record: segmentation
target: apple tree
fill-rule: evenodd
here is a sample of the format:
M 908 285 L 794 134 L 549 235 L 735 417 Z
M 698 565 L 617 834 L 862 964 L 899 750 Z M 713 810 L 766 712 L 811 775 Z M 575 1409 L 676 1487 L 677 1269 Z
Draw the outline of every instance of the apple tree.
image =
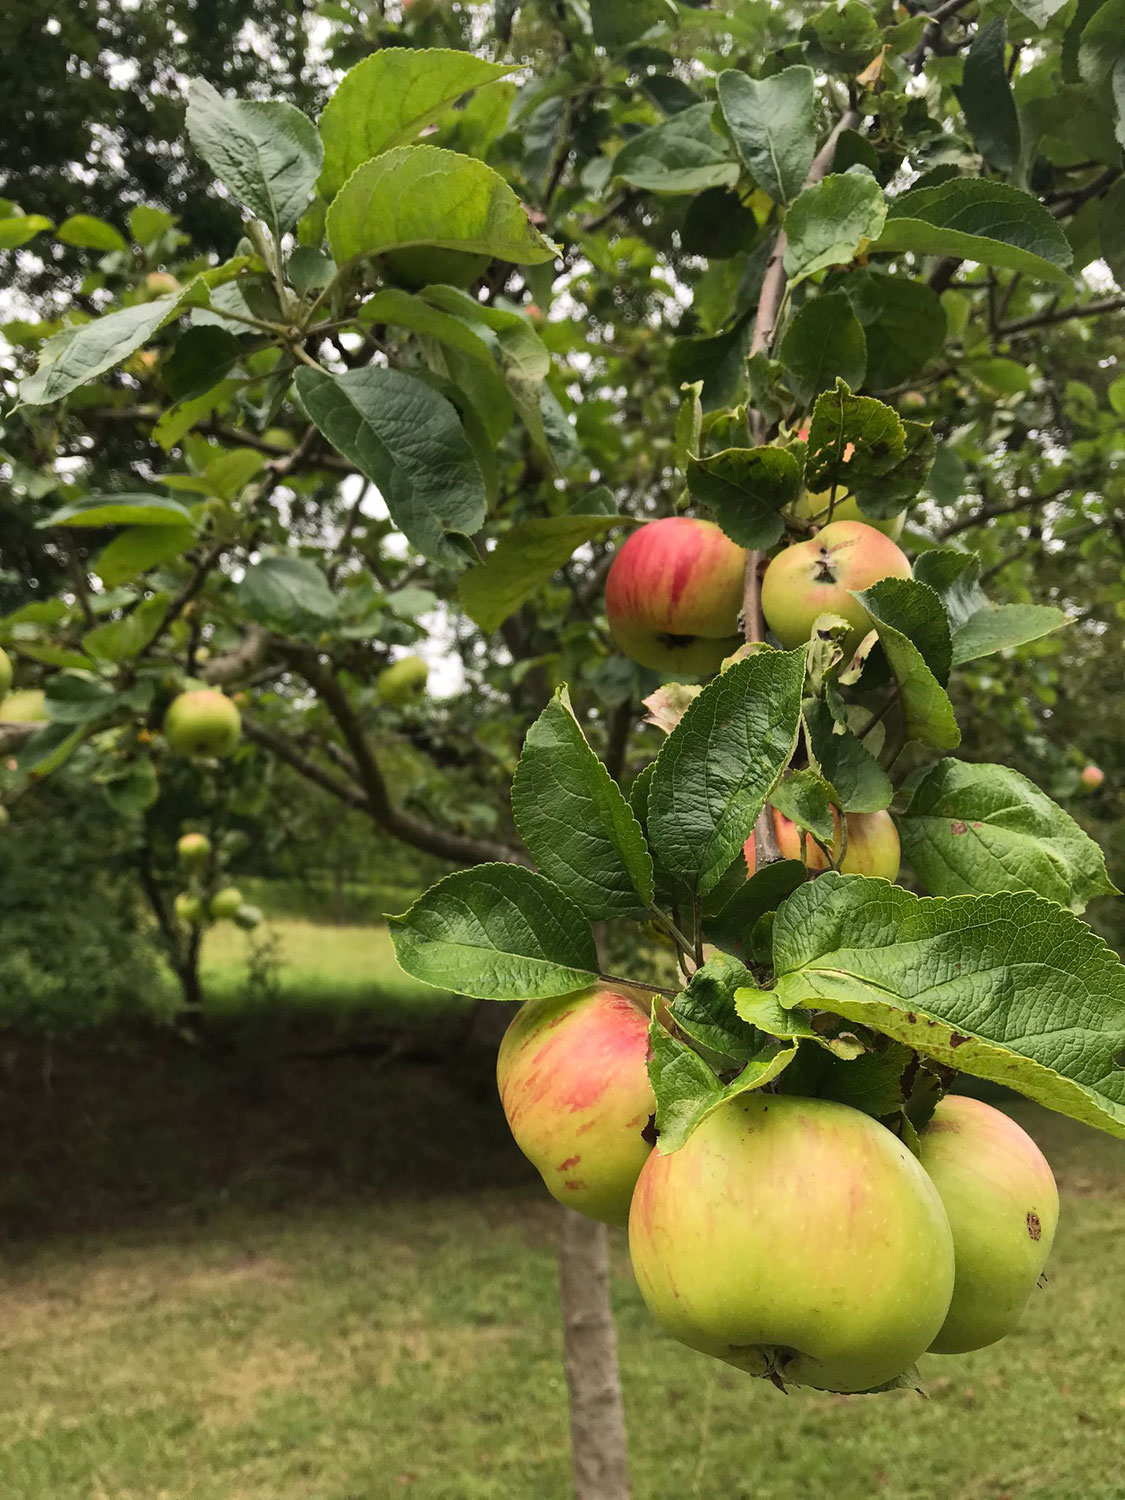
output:
M 224 259 L 189 241 L 169 203 L 85 224 L 90 267 L 73 301 L 7 321 L 2 458 L 23 527 L 35 526 L 53 583 L 0 618 L 0 639 L 15 663 L 18 716 L 0 705 L 5 801 L 22 819 L 48 776 L 100 787 L 138 840 L 188 778 L 215 809 L 277 768 L 450 871 L 391 924 L 403 968 L 440 988 L 522 1005 L 501 1054 L 501 1093 L 516 1139 L 567 1203 L 562 1280 L 577 1489 L 585 1498 L 628 1492 L 601 1221 L 632 1217 L 633 1260 L 646 1301 L 676 1337 L 776 1382 L 861 1391 L 908 1382 L 916 1356 L 1002 1336 L 1035 1284 L 1055 1227 L 1054 1182 L 1032 1142 L 946 1096 L 958 1073 L 1004 1084 L 1093 1126 L 1125 1134 L 1125 979 L 1081 915 L 1112 889 L 1100 851 L 1060 804 L 961 735 L 989 709 L 980 744 L 1018 744 L 1029 723 L 1065 759 L 1048 713 L 1072 642 L 1083 658 L 1120 627 L 1120 386 L 1108 337 L 1125 268 L 1120 0 L 941 5 L 584 3 L 475 6 L 416 1 L 372 20 L 325 5 L 329 57 L 354 61 L 316 109 L 189 84 L 184 139 L 243 217 Z M 9 200 L 0 241 L 23 258 L 76 229 Z M 893 1227 L 880 1293 L 862 1290 L 855 1198 Z M 223 871 L 187 856 L 211 883 L 185 892 L 165 936 L 191 951 Z M 809 1242 L 822 1246 L 817 1283 L 779 1279 L 763 1306 L 760 1275 Z M 410 659 L 436 652 L 460 663 L 454 692 L 433 697 Z M 997 1160 L 1013 1184 L 982 1243 L 982 1181 Z M 554 1062 L 531 1088 L 526 1059 L 541 1039 Z M 722 1249 L 712 1269 L 693 1247 L 709 1222 Z M 1006 688 L 1014 670 L 1039 687 L 1039 710 Z M 737 1200 L 768 1204 L 757 1239 Z M 721 1226 L 701 1182 L 728 1189 Z M 564 1115 L 590 1127 L 567 1145 Z

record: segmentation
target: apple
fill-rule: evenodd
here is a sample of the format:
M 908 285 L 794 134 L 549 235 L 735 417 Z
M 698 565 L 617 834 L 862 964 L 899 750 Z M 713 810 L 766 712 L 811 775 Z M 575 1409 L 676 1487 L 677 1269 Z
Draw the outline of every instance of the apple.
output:
M 242 904 L 234 914 L 233 919 L 236 925 L 243 930 L 253 930 L 263 921 L 263 914 L 258 907 L 248 904 Z
M 1089 764 L 1081 771 L 1081 781 L 1085 787 L 1095 790 L 1101 787 L 1105 779 L 1105 772 L 1095 764 Z
M 941 1100 L 920 1136 L 920 1160 L 942 1199 L 952 1231 L 955 1257 L 955 1285 L 948 1315 L 930 1347 L 936 1353 L 961 1353 L 985 1347 L 1003 1338 L 1016 1326 L 1048 1259 L 1058 1220 L 1058 1192 L 1050 1166 L 1032 1138 L 1005 1113 L 973 1098 L 951 1096 Z
M 539 1171 L 550 1193 L 560 1202 L 600 1221 L 625 1224 L 636 1179 L 652 1148 L 644 1133 L 656 1106 L 647 1071 L 648 1016 L 634 1000 L 611 990 L 595 988 L 569 995 L 526 1002 L 517 1013 L 501 1042 L 496 1075 L 503 1109 L 517 1146 Z
M 146 300 L 158 298 L 178 292 L 181 288 L 181 284 L 177 278 L 169 272 L 157 270 L 147 273 L 144 282 L 144 290 L 147 295 Z
M 0 830 L 7 826 L 10 820 L 10 814 L 6 806 L 0 803 Z
M 771 561 L 762 580 L 761 605 L 767 624 L 784 647 L 793 648 L 806 642 L 817 616 L 830 612 L 845 619 L 853 628 L 847 642 L 853 649 L 871 628 L 871 618 L 852 594 L 886 577 L 910 578 L 911 570 L 907 558 L 891 539 L 862 521 L 834 521 L 807 541 L 789 546 Z
M 938 1192 L 907 1147 L 874 1118 L 835 1101 L 745 1092 L 716 1108 L 674 1154 L 652 1153 L 641 1173 L 630 1210 L 629 1239 L 633 1267 L 644 1301 L 657 1320 L 679 1341 L 753 1374 L 831 1391 L 858 1392 L 880 1388 L 903 1374 L 930 1345 L 947 1314 L 954 1286 L 953 1240 Z
M 214 920 L 234 919 L 244 904 L 242 894 L 237 888 L 228 887 L 220 890 L 211 898 L 208 907 L 208 914 Z
M 45 721 L 47 717 L 45 705 L 45 692 L 40 689 L 25 689 L 7 694 L 0 703 L 0 721 L 25 723 Z
M 746 551 L 728 539 L 718 526 L 706 520 L 677 516 L 646 523 L 632 532 L 615 556 L 606 581 L 606 610 L 612 637 L 623 652 L 637 663 L 671 675 L 710 676 L 742 642 L 737 623 L 743 600 Z
M 211 844 L 205 835 L 197 832 L 189 832 L 180 837 L 176 846 L 177 857 L 185 867 L 198 867 L 206 864 L 211 854 Z
M 190 926 L 196 926 L 202 924 L 205 919 L 205 912 L 203 904 L 200 898 L 188 892 L 179 892 L 174 899 L 174 905 L 175 915 L 181 923 Z
M 13 669 L 10 656 L 0 647 L 0 701 L 9 693 L 13 677 Z
M 381 699 L 392 706 L 403 706 L 423 694 L 427 682 L 429 669 L 427 663 L 417 655 L 410 655 L 396 660 L 379 672 L 377 680 L 377 690 Z
M 233 753 L 239 741 L 242 726 L 238 709 L 223 693 L 212 689 L 197 689 L 180 693 L 169 706 L 163 722 L 163 732 L 171 749 L 179 754 L 225 757 Z
M 880 877 L 892 882 L 898 878 L 901 856 L 899 836 L 891 815 L 884 810 L 866 814 L 852 813 L 846 815 L 848 843 L 840 869 L 842 873 Z M 782 859 L 801 859 L 812 872 L 830 868 L 830 862 L 818 843 L 807 833 L 803 836 L 798 826 L 775 809 L 771 809 L 776 840 Z M 750 875 L 756 871 L 755 841 L 753 833 L 745 842 L 744 853 Z M 837 836 L 833 843 L 833 854 L 838 850 L 839 814 L 833 809 Z

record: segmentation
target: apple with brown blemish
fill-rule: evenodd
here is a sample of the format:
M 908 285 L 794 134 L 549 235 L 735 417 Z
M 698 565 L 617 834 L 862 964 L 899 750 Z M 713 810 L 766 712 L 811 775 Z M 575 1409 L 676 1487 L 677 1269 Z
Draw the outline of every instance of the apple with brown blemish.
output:
M 809 540 L 787 547 L 771 561 L 762 579 L 761 606 L 767 624 L 784 647 L 795 648 L 808 640 L 817 617 L 828 612 L 841 617 L 852 627 L 844 648 L 852 651 L 872 626 L 870 615 L 853 595 L 886 578 L 911 578 L 910 563 L 899 547 L 886 535 L 859 521 L 833 521 Z
M 936 1353 L 963 1353 L 993 1344 L 1015 1328 L 1048 1259 L 1058 1221 L 1059 1198 L 1052 1170 L 1033 1139 L 1008 1115 L 974 1098 L 951 1096 L 941 1100 L 920 1137 L 920 1160 L 942 1199 L 952 1231 L 955 1256 L 955 1285 L 948 1316 L 930 1347 Z
M 738 622 L 742 605 L 746 554 L 712 522 L 678 515 L 646 523 L 631 534 L 615 556 L 606 581 L 606 610 L 612 636 L 621 650 L 635 662 L 662 672 L 697 677 L 711 675 L 742 643 Z
M 851 813 L 846 815 L 847 844 L 839 870 L 845 874 L 856 874 L 896 881 L 899 872 L 901 856 L 900 842 L 893 819 L 886 810 L 871 813 Z M 775 837 L 781 858 L 800 860 L 812 871 L 820 872 L 831 867 L 825 852 L 809 833 L 805 833 L 792 821 L 772 808 Z M 744 854 L 750 875 L 757 869 L 754 834 L 745 841 Z M 836 833 L 832 846 L 833 857 L 837 856 L 839 848 L 839 814 L 832 808 Z
M 625 1224 L 635 1182 L 652 1148 L 647 1129 L 656 1105 L 647 1070 L 649 1017 L 633 998 L 597 987 L 566 996 L 529 1001 L 522 1005 L 504 1036 L 498 1055 L 497 1078 L 502 1105 L 517 1146 L 539 1171 L 550 1193 L 560 1202 L 600 1221 Z
M 876 1119 L 837 1102 L 787 1095 L 743 1093 L 712 1111 L 675 1153 L 651 1155 L 634 1192 L 629 1227 L 631 1259 L 642 1296 L 656 1319 L 679 1341 L 760 1377 L 833 1391 L 858 1392 L 880 1388 L 902 1376 L 931 1344 L 947 1315 L 954 1286 L 953 1240 L 938 1191 L 905 1145 Z

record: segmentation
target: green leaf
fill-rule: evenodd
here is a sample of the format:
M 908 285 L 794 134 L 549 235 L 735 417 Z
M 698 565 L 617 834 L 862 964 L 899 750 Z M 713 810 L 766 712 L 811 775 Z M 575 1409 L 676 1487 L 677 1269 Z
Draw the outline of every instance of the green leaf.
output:
M 0 219 L 0 251 L 18 248 L 43 231 L 52 228 L 52 221 L 41 215 L 11 215 Z
M 151 245 L 177 223 L 177 217 L 164 210 L 141 204 L 133 207 L 128 213 L 127 220 L 130 235 L 137 244 L 146 247 Z
M 844 383 L 838 381 L 835 389 L 821 394 L 816 401 L 808 434 L 804 476 L 806 488 L 815 493 L 835 489 L 838 494 L 855 493 L 894 468 L 905 453 L 905 428 L 893 409 L 872 397 L 854 396 Z
M 881 624 L 893 628 L 910 639 L 937 680 L 943 687 L 947 685 L 952 663 L 952 647 L 950 627 L 943 603 L 935 590 L 919 579 L 886 578 L 875 583 L 864 593 L 863 600 L 873 600 Z
M 297 222 L 315 189 L 325 151 L 315 126 L 300 110 L 285 101 L 251 102 L 223 98 L 208 82 L 197 78 L 189 86 L 186 127 L 194 149 L 235 197 L 270 228 L 276 240 Z
M 590 0 L 590 15 L 594 40 L 597 45 L 609 49 L 616 49 L 627 45 L 657 25 L 675 25 L 677 20 L 676 6 L 669 0 Z
M 809 700 L 804 707 L 805 735 L 811 761 L 836 791 L 841 811 L 867 813 L 882 810 L 890 805 L 894 791 L 888 776 L 862 741 L 848 730 L 840 732 L 827 705 L 821 700 Z
M 942 351 L 947 333 L 947 318 L 940 297 L 923 282 L 899 276 L 889 276 L 865 270 L 850 273 L 839 283 L 863 328 L 867 355 L 866 380 L 869 388 L 877 390 L 897 386 L 915 374 Z
M 451 874 L 430 888 L 402 915 L 387 918 L 399 965 L 409 974 L 433 986 L 480 998 L 519 1001 L 571 993 L 590 985 L 597 977 L 597 958 L 590 926 L 582 911 L 547 878 L 519 865 L 486 864 Z
M 317 629 L 336 615 L 336 601 L 322 572 L 311 559 L 294 556 L 280 555 L 265 558 L 248 566 L 235 592 L 239 607 L 252 619 L 261 624 L 285 630 Z
M 302 367 L 295 377 L 297 394 L 306 412 L 329 442 L 379 489 L 395 524 L 418 550 L 433 561 L 451 567 L 464 567 L 468 544 L 455 541 L 455 537 L 472 537 L 484 522 L 486 507 L 484 483 L 454 407 L 427 384 L 398 370 L 367 365 L 335 376 Z
M 164 496 L 145 494 L 93 494 L 65 504 L 39 524 L 40 529 L 55 527 L 99 527 L 119 525 L 151 527 L 174 527 L 181 529 L 191 524 L 191 514 L 180 502 Z
M 970 133 L 984 160 L 999 173 L 1012 172 L 1020 157 L 1021 141 L 1020 123 L 1008 75 L 1006 56 L 1007 28 L 1005 18 L 997 16 L 978 30 L 966 55 L 962 86 L 956 91 Z
M 512 814 L 521 837 L 540 869 L 589 917 L 596 919 L 634 914 L 652 905 L 654 897 L 653 863 L 640 826 L 624 796 L 586 740 L 572 710 L 567 690 L 562 686 L 529 730 L 511 788 Z
M 719 105 L 739 155 L 755 183 L 776 202 L 786 206 L 800 194 L 816 152 L 814 76 L 810 68 L 795 65 L 761 81 L 733 68 L 718 74 L 717 87 Z
M 716 885 L 744 845 L 772 787 L 796 746 L 805 653 L 765 651 L 740 660 L 712 681 L 692 703 L 660 749 L 650 789 L 647 812 L 649 835 L 659 866 L 686 891 L 704 895 Z
M 688 472 L 689 461 L 699 453 L 702 428 L 702 405 L 701 400 L 702 382 L 698 381 L 680 386 L 683 396 L 677 414 L 675 433 L 676 466 L 678 471 L 686 477 Z M 1125 380 L 1117 382 L 1125 396 Z M 1110 390 L 1111 404 L 1113 401 L 1113 386 Z
M 801 37 L 808 45 L 809 56 L 818 65 L 845 75 L 857 75 L 877 54 L 882 41 L 880 27 L 869 7 L 860 0 L 848 0 L 843 4 L 830 3 L 802 28 Z
M 45 777 L 59 768 L 90 732 L 84 725 L 73 728 L 63 723 L 49 723 L 27 740 L 17 753 L 15 769 L 18 775 L 27 775 L 33 773 L 39 778 Z
M 197 304 L 207 298 L 207 287 L 195 281 L 172 295 L 132 306 L 98 318 L 74 330 L 68 330 L 44 347 L 37 372 L 21 381 L 20 400 L 30 406 L 53 403 L 121 362 L 147 342 L 189 303 Z
M 161 377 L 169 396 L 176 402 L 191 400 L 212 390 L 227 376 L 242 356 L 243 350 L 237 339 L 225 328 L 214 324 L 186 328 L 161 368 Z
M 965 372 L 989 395 L 1004 396 L 1027 393 L 1031 388 L 1032 382 L 1030 371 L 1018 361 L 1001 357 L 968 360 L 964 366 Z
M 106 252 L 127 251 L 128 244 L 123 235 L 114 226 L 99 218 L 79 213 L 66 219 L 56 232 L 56 240 L 76 247 L 94 249 Z
M 797 887 L 808 879 L 808 869 L 799 860 L 779 860 L 770 863 L 750 876 L 720 908 L 717 913 L 705 915 L 705 935 L 708 941 L 738 952 L 744 951 L 751 933 L 761 917 L 774 911 Z
M 915 188 L 890 202 L 886 224 L 872 248 L 876 252 L 907 251 L 924 254 L 946 255 L 1019 271 L 1039 279 L 1066 284 L 1073 253 L 1060 226 L 1038 199 L 1011 185 L 994 179 L 955 177 L 936 186 Z
M 80 643 L 89 656 L 118 663 L 133 657 L 152 641 L 163 624 L 171 596 L 167 593 L 156 593 L 138 603 L 135 608 L 117 620 L 105 622 L 85 632 Z
M 139 526 L 127 529 L 112 540 L 91 562 L 91 570 L 98 575 L 106 586 L 112 588 L 138 577 L 151 568 L 183 555 L 195 542 L 195 532 L 191 527 Z
M 319 127 L 324 146 L 324 162 L 319 187 L 324 198 L 331 200 L 358 166 L 391 149 L 406 145 L 464 94 L 505 76 L 513 68 L 483 60 L 464 50 L 398 47 L 383 48 L 362 60 L 344 76 L 320 116 Z
M 87 671 L 65 671 L 54 674 L 47 680 L 44 703 L 48 719 L 55 723 L 71 725 L 96 723 L 111 714 L 118 704 L 118 696 L 111 684 Z
M 897 598 L 892 604 L 887 594 L 879 592 L 887 580 L 865 591 L 856 591 L 855 596 L 871 616 L 879 635 L 879 640 L 895 678 L 908 736 L 920 743 L 940 749 L 955 748 L 960 742 L 960 734 L 949 698 L 914 642 L 888 619 L 882 619 L 883 613 L 901 619 Z
M 710 509 L 726 534 L 742 547 L 764 550 L 774 546 L 785 529 L 779 512 L 796 498 L 800 487 L 801 472 L 799 463 L 790 452 L 774 445 L 749 449 L 727 449 L 704 459 L 690 459 L 686 477 L 693 497 Z
M 565 515 L 536 518 L 513 526 L 479 564 L 463 575 L 458 589 L 462 608 L 484 633 L 491 634 L 524 603 L 569 559 L 577 548 L 625 521 L 620 515 Z
M 1062 809 L 1022 775 L 1006 767 L 944 759 L 934 766 L 917 786 L 900 828 L 903 846 L 914 869 L 931 894 L 943 896 L 1029 889 L 1078 913 L 1096 896 L 1118 893 L 1107 875 L 1103 852 Z
M 786 1007 L 813 1005 L 870 1026 L 944 1064 L 1015 1089 L 1048 1107 L 1125 1139 L 1125 971 L 1114 954 L 1080 920 L 1051 901 L 1024 892 L 926 899 L 884 882 L 828 873 L 798 890 L 777 913 L 773 929 L 777 1000 Z
M 147 756 L 130 762 L 122 773 L 108 778 L 102 782 L 102 790 L 114 811 L 125 817 L 134 816 L 154 805 L 159 796 L 159 784 L 155 767 L 151 759 Z
M 1015 7 L 1033 23 L 1041 28 L 1047 25 L 1051 18 L 1066 6 L 1069 0 L 1012 0 Z
M 856 167 L 843 174 L 831 174 L 801 193 L 787 215 L 785 225 L 788 242 L 784 259 L 786 273 L 794 284 L 829 266 L 850 262 L 880 236 L 887 214 L 887 204 L 878 182 L 865 168 Z
M 1094 13 L 1082 31 L 1079 44 L 1078 61 L 1080 74 L 1090 87 L 1103 95 L 1104 101 L 1115 119 L 1115 134 L 1119 143 L 1125 147 L 1125 0 L 1107 0 Z
M 815 769 L 798 769 L 780 778 L 770 795 L 772 805 L 785 817 L 802 829 L 809 831 L 822 845 L 831 846 L 836 832 L 836 821 L 833 811 L 836 801 L 835 789 Z
M 800 402 L 807 404 L 822 391 L 833 388 L 838 377 L 854 390 L 864 382 L 867 366 L 867 346 L 865 334 L 846 296 L 836 292 L 811 298 L 794 316 L 781 342 L 778 355 L 787 373 L 789 386 Z
M 438 147 L 423 145 L 393 149 L 357 168 L 335 198 L 327 214 L 327 235 L 338 264 L 376 256 L 391 250 L 430 246 L 493 257 L 517 264 L 534 264 L 554 259 L 557 250 L 531 224 L 515 193 L 497 173 L 480 161 Z
M 486 341 L 487 331 L 476 331 L 462 316 L 435 306 L 428 299 L 394 287 L 386 287 L 376 293 L 363 304 L 361 316 L 366 325 L 382 323 L 392 324 L 436 340 L 491 366 L 495 363 L 498 344 Z M 446 290 L 432 287 L 431 291 Z
M 759 1049 L 760 1043 L 735 1009 L 734 994 L 737 989 L 753 982 L 751 975 L 741 962 L 724 953 L 715 953 L 692 975 L 686 987 L 676 998 L 671 1007 L 671 1015 L 678 1028 L 699 1045 L 722 1057 L 741 1062 L 748 1062 Z
M 1052 633 L 1069 623 L 1066 614 L 1053 606 L 1026 604 L 991 604 L 976 613 L 953 632 L 953 665 L 960 665 L 998 651 L 1022 645 Z
M 711 187 L 731 187 L 738 181 L 739 167 L 730 154 L 729 142 L 712 127 L 715 105 L 709 102 L 689 107 L 631 140 L 619 152 L 613 164 L 614 177 L 634 187 L 664 194 L 694 194 Z

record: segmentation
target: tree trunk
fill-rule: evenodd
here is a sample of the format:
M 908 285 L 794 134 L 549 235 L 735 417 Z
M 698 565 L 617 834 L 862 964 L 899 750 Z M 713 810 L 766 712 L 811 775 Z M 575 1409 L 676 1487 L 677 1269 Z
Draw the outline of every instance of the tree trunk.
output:
M 610 1301 L 608 1239 L 606 1226 L 564 1208 L 559 1240 L 559 1268 L 565 1368 L 569 1391 L 572 1458 L 576 1500 L 629 1500 L 626 1430 L 617 1359 L 617 1345 Z

